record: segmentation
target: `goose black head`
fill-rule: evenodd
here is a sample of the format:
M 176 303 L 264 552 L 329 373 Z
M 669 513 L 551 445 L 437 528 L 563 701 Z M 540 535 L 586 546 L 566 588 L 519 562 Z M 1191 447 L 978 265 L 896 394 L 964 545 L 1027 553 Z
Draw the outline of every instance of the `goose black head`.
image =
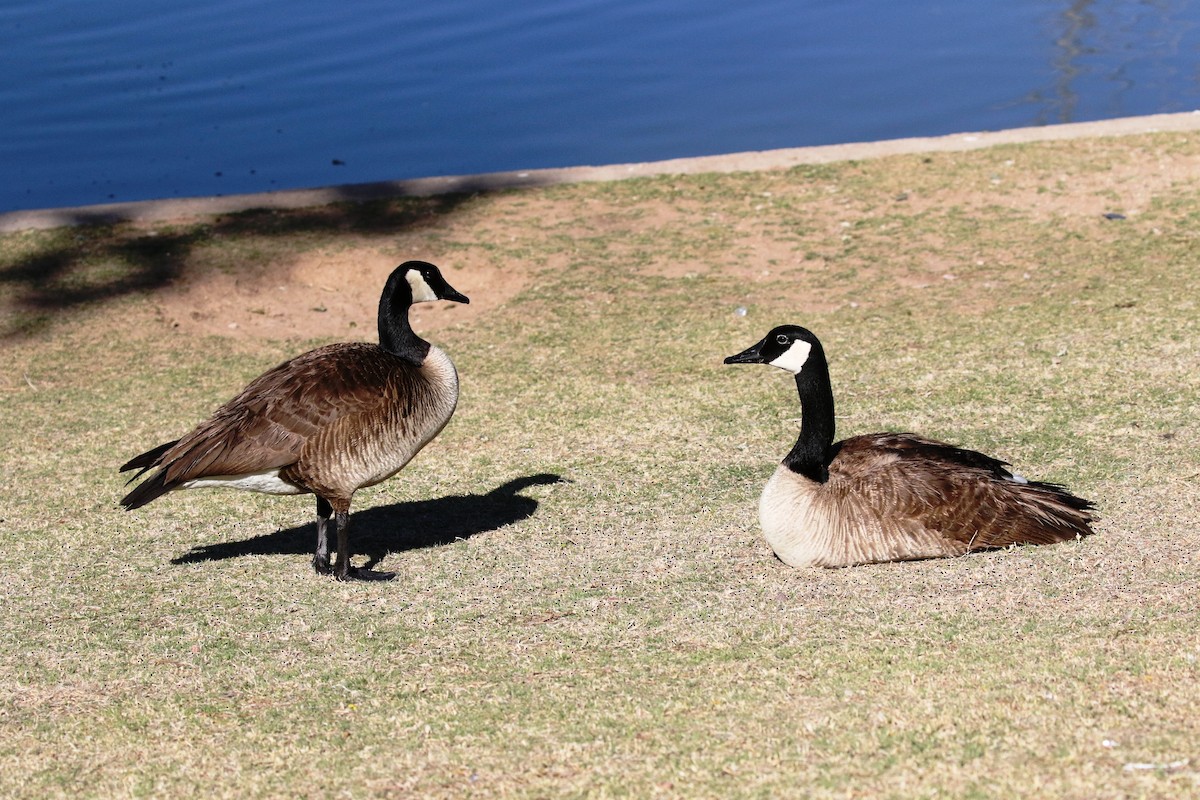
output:
M 428 262 L 412 260 L 399 265 L 389 277 L 385 291 L 385 295 L 391 290 L 397 289 L 401 280 L 407 282 L 412 303 L 427 302 L 437 300 L 444 300 L 466 304 L 470 302 L 467 297 L 450 286 L 436 266 Z
M 378 319 L 379 343 L 382 348 L 419 366 L 429 351 L 430 345 L 414 333 L 408 320 L 409 310 L 414 303 L 443 300 L 469 304 L 468 298 L 449 285 L 435 265 L 421 261 L 408 261 L 395 268 L 389 276 L 380 297 Z
M 761 340 L 742 352 L 728 357 L 724 360 L 724 364 L 759 363 L 771 365 L 798 375 L 814 354 L 823 357 L 823 350 L 819 341 L 813 333 L 805 328 L 793 325 L 783 325 L 773 329 Z

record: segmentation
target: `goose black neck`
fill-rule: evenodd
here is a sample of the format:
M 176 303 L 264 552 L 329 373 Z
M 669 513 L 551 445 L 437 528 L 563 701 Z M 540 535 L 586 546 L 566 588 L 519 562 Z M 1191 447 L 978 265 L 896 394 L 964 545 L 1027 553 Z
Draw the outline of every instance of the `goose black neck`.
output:
M 378 312 L 378 324 L 379 342 L 382 349 L 418 366 L 423 363 L 430 349 L 430 344 L 418 336 L 412 329 L 409 319 L 409 309 L 412 303 L 412 291 L 406 279 L 402 277 L 396 281 L 394 276 L 386 286 L 381 296 Z
M 819 483 L 828 481 L 828 467 L 835 430 L 834 400 L 826 361 L 820 352 L 814 351 L 800 373 L 796 374 L 796 383 L 801 405 L 802 419 L 800 434 L 794 446 L 784 459 L 783 464 L 793 471 Z

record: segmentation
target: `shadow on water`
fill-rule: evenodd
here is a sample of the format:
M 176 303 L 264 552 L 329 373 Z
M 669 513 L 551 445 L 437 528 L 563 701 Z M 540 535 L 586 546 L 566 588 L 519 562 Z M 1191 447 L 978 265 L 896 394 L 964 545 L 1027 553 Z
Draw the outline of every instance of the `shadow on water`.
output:
M 235 241 L 240 237 L 279 238 L 311 234 L 351 234 L 388 237 L 429 226 L 485 193 L 510 188 L 499 181 L 489 183 L 481 177 L 478 181 L 459 181 L 453 184 L 454 192 L 419 196 L 380 197 L 390 185 L 346 186 L 336 190 L 329 204 L 296 209 L 260 208 L 223 214 L 198 221 L 157 225 L 156 230 L 125 224 L 138 219 L 133 211 L 108 211 L 101 208 L 64 210 L 61 224 L 67 227 L 45 237 L 45 244 L 34 244 L 34 251 L 11 255 L 0 249 L 0 288 L 6 296 L 11 318 L 0 323 L 0 341 L 36 334 L 73 310 L 129 295 L 161 289 L 185 276 L 193 268 L 197 249 L 216 240 Z
M 352 513 L 350 520 L 350 545 L 352 553 L 368 555 L 367 567 L 371 568 L 389 554 L 446 544 L 516 523 L 532 516 L 539 506 L 539 501 L 519 494 L 528 487 L 568 482 L 556 474 L 537 474 L 514 479 L 485 494 L 454 495 L 430 500 L 414 501 L 374 507 Z M 195 563 L 254 555 L 311 555 L 316 545 L 316 521 L 309 523 L 240 541 L 199 545 L 184 555 L 171 559 L 173 564 Z M 310 497 L 305 504 L 315 514 L 315 504 Z M 331 544 L 337 541 L 330 527 Z

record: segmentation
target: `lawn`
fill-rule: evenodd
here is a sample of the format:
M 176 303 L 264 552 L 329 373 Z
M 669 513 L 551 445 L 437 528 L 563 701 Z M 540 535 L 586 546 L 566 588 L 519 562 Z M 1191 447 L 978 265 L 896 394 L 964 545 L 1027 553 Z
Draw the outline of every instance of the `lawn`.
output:
M 0 237 L 0 344 L 5 546 L 0 555 L 5 622 L 0 644 L 0 795 L 11 797 L 964 797 L 1162 798 L 1200 795 L 1200 137 L 1162 134 L 1002 147 L 728 175 L 671 176 L 146 224 L 15 233 Z M 178 437 L 263 370 L 313 345 L 344 338 L 374 338 L 374 304 L 389 268 L 410 257 L 434 261 L 473 304 L 420 309 L 418 328 L 456 360 L 463 390 L 454 420 L 398 477 L 355 495 L 352 547 L 399 577 L 388 584 L 343 584 L 312 574 L 313 499 L 210 491 L 172 494 L 132 514 L 119 510 L 121 462 L 159 442 Z M 909 429 L 1001 456 L 1027 477 L 1064 483 L 1099 506 L 1097 535 L 1076 543 L 840 570 L 792 570 L 774 559 L 757 530 L 757 494 L 797 434 L 799 406 L 788 374 L 720 362 L 785 321 L 810 327 L 826 344 L 842 435 Z

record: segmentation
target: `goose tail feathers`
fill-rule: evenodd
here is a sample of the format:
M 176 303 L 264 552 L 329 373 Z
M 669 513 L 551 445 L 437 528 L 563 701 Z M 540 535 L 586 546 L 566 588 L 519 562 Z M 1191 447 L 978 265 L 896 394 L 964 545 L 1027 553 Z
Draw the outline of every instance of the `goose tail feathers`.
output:
M 157 474 L 153 475 L 129 492 L 119 503 L 128 511 L 143 506 L 175 487 L 166 483 L 164 471 L 160 470 Z M 127 481 L 126 485 L 135 481 L 151 469 L 160 466 L 164 455 L 177 444 L 178 439 L 160 445 L 133 458 L 119 468 L 119 472 L 139 470 Z
M 165 472 L 160 470 L 138 485 L 124 497 L 120 500 L 120 504 L 127 510 L 133 510 L 147 504 L 173 489 L 175 485 L 166 483 Z

